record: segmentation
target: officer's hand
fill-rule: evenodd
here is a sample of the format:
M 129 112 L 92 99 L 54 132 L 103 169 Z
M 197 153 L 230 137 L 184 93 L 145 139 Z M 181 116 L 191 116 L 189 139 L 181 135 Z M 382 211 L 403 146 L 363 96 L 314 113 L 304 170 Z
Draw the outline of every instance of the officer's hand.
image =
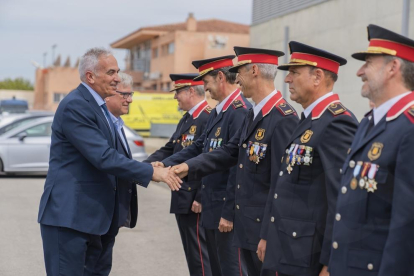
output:
M 163 163 L 158 161 L 154 161 L 156 162 L 151 162 L 151 165 L 154 167 L 159 167 L 164 168 L 165 167 Z
M 261 239 L 258 245 L 257 252 L 258 257 L 261 262 L 264 262 L 265 255 L 266 249 L 267 241 L 263 239 Z
M 319 275 L 320 276 L 328 276 L 331 274 L 328 272 L 328 268 L 327 266 L 323 266 L 323 267 Z
M 181 164 L 174 166 L 173 167 L 174 172 L 181 178 L 183 178 L 187 176 L 188 174 L 189 168 L 187 164 L 185 163 L 181 163 Z
M 231 221 L 229 221 L 223 218 L 221 218 L 219 223 L 219 227 L 218 228 L 220 232 L 231 232 L 233 228 L 233 222 Z
M 171 167 L 166 168 L 154 167 L 154 171 L 153 173 L 152 180 L 156 182 L 164 182 L 169 186 L 172 191 L 178 191 L 181 186 L 182 180 L 170 169 Z
M 194 201 L 192 205 L 192 206 L 191 210 L 195 213 L 201 213 L 202 209 L 202 207 L 201 203 L 200 203 L 196 201 Z

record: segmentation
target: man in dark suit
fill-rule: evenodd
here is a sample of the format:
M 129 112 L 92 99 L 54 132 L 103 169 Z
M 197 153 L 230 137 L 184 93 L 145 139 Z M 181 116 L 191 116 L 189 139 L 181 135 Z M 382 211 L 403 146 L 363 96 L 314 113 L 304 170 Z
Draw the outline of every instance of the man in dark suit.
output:
M 233 64 L 234 55 L 194 61 L 193 65 L 200 71 L 195 80 L 203 79 L 205 90 L 210 92 L 212 98 L 219 102 L 215 109 L 213 109 L 203 135 L 191 146 L 180 152 L 162 161 L 167 166 L 181 163 L 204 152 L 215 151 L 228 141 L 239 129 L 248 110 L 251 106 L 243 96 L 235 83 L 237 74 L 227 71 Z M 233 165 L 233 169 L 229 167 L 223 171 L 202 178 L 201 198 L 202 208 L 201 222 L 206 232 L 206 238 L 212 272 L 214 276 L 246 275 L 244 263 L 240 262 L 240 250 L 232 243 L 234 234 L 233 227 L 234 214 L 235 180 L 236 169 Z
M 354 58 L 365 62 L 356 74 L 363 80 L 361 95 L 373 102 L 374 107 L 361 122 L 342 169 L 343 173 L 337 205 L 331 246 L 332 250 L 329 266 L 330 274 L 336 276 L 386 276 L 390 275 L 401 276 L 412 276 L 414 272 L 414 235 L 414 172 L 413 168 L 414 136 L 414 40 L 408 38 L 375 25 L 368 25 L 369 46 L 367 51 L 352 54 Z
M 279 276 L 328 276 L 329 258 L 330 254 L 333 223 L 335 216 L 335 209 L 340 180 L 340 169 L 343 163 L 348 149 L 353 139 L 358 123 L 353 114 L 342 105 L 337 94 L 332 93 L 340 65 L 346 64 L 346 60 L 336 55 L 292 40 L 289 44 L 291 55 L 290 63 L 278 66 L 279 70 L 289 70 L 284 82 L 289 83 L 290 98 L 304 107 L 300 122 L 285 145 L 280 167 L 278 173 L 279 177 L 272 183 L 266 207 L 264 220 L 267 227 L 261 234 L 265 247 L 261 249 L 264 260 L 263 268 L 279 272 Z
M 61 101 L 55 115 L 52 130 L 49 170 L 39 208 L 38 220 L 40 224 L 43 243 L 46 271 L 48 275 L 108 275 L 111 269 L 110 262 L 112 247 L 107 246 L 123 222 L 119 218 L 118 179 L 125 179 L 146 187 L 151 179 L 168 182 L 173 190 L 178 189 L 180 180 L 168 178 L 168 169 L 154 168 L 150 165 L 132 160 L 117 151 L 118 143 L 118 135 L 103 98 L 116 95 L 117 86 L 120 81 L 118 74 L 119 70 L 116 59 L 110 52 L 104 49 L 95 48 L 86 52 L 79 63 L 79 72 L 82 83 Z
M 197 74 L 171 74 L 170 77 L 175 84 L 174 89 L 170 90 L 175 92 L 174 98 L 177 100 L 180 110 L 187 111 L 179 122 L 175 131 L 169 140 L 167 144 L 156 151 L 143 162 L 150 162 L 155 166 L 160 165 L 159 162 L 188 147 L 204 133 L 207 121 L 209 117 L 211 109 L 205 99 L 205 93 L 202 81 L 193 81 Z M 200 224 L 201 185 L 201 181 L 190 181 L 182 183 L 180 190 L 177 192 L 172 192 L 171 197 L 170 213 L 175 214 L 189 270 L 190 275 L 195 276 L 212 276 L 209 258 L 206 245 L 206 239 L 204 229 Z
M 181 165 L 177 166 L 177 172 L 189 170 L 189 179 L 197 179 L 206 175 L 219 172 L 237 164 L 236 175 L 231 176 L 236 183 L 235 192 L 234 244 L 241 249 L 241 256 L 246 264 L 249 276 L 274 275 L 268 271 L 262 273 L 262 264 L 257 254 L 265 206 L 271 180 L 277 177 L 276 173 L 284 147 L 298 121 L 295 110 L 284 100 L 280 92 L 275 89 L 274 82 L 277 71 L 278 57 L 283 56 L 283 52 L 271 50 L 240 47 L 233 48 L 238 56 L 238 64 L 229 70 L 238 73 L 237 80 L 245 96 L 252 98 L 255 105 L 243 119 L 242 123 L 237 132 L 225 145 L 214 151 L 200 155 L 187 161 Z M 212 184 L 207 182 L 206 188 Z

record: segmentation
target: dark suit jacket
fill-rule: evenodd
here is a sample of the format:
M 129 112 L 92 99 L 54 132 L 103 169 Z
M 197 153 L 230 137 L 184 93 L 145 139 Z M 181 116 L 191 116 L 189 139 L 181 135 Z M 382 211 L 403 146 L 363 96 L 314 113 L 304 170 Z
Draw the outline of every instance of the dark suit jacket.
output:
M 221 148 L 215 151 L 201 155 L 185 162 L 189 165 L 189 179 L 196 179 L 211 173 L 224 170 L 236 164 L 236 176 L 232 178 L 236 180 L 235 195 L 234 241 L 236 246 L 250 250 L 256 251 L 260 238 L 260 234 L 267 197 L 269 191 L 271 179 L 276 177 L 273 173 L 278 170 L 284 147 L 298 121 L 295 110 L 285 102 L 279 91 L 265 105 L 253 121 L 253 111 L 252 109 L 244 119 L 242 125 L 232 139 Z M 256 143 L 262 146 L 259 153 L 263 153 L 258 163 L 250 158 L 248 152 L 250 152 L 249 145 Z
M 216 150 L 229 141 L 232 136 L 238 131 L 251 104 L 242 96 L 240 91 L 236 90 L 231 96 L 224 105 L 222 111 L 217 115 L 216 111 L 214 108 L 207 124 L 206 130 L 200 138 L 190 147 L 164 160 L 163 164 L 170 165 L 181 163 L 202 153 Z M 208 229 L 217 229 L 221 217 L 232 222 L 234 217 L 235 180 L 236 168 L 228 168 L 223 171 L 212 174 L 207 176 L 202 179 L 201 202 L 203 207 L 201 217 L 202 226 Z M 191 181 L 196 179 L 188 179 Z
M 262 232 L 262 237 L 267 240 L 264 268 L 290 275 L 318 275 L 323 265 L 328 265 L 329 261 L 333 223 L 335 215 L 336 200 L 340 181 L 340 170 L 346 156 L 346 152 L 352 142 L 358 123 L 353 114 L 340 104 L 338 95 L 334 94 L 323 100 L 315 106 L 310 115 L 297 126 L 285 147 L 283 158 L 278 172 L 279 176 L 272 184 L 267 203 L 265 221 L 268 226 L 267 232 Z M 309 155 L 310 159 L 306 161 L 307 149 L 300 149 L 304 146 L 310 147 Z M 291 158 L 295 148 L 298 159 Z M 300 146 L 294 147 L 290 155 L 289 153 L 292 144 Z M 291 174 L 289 167 L 295 159 Z
M 414 252 L 414 171 L 413 161 L 414 147 L 414 91 L 398 101 L 368 134 L 366 134 L 369 123 L 368 117 L 362 120 L 342 169 L 343 173 L 336 211 L 339 215 L 335 221 L 332 240 L 336 243 L 332 248 L 329 269 L 331 275 L 340 276 L 387 276 L 391 275 L 400 276 L 412 276 L 414 272 L 414 264 L 413 260 Z M 355 170 L 359 161 L 376 165 L 377 170 L 373 178 L 376 183 L 369 192 L 367 187 L 360 188 L 359 183 L 362 177 L 363 170 Z M 355 177 L 359 186 L 354 189 L 350 187 L 351 180 Z
M 204 132 L 211 109 L 205 100 L 191 115 L 187 112 L 179 122 L 175 131 L 166 145 L 156 151 L 144 161 L 148 163 L 156 161 L 161 161 L 180 151 L 192 143 L 185 140 L 188 136 L 192 136 L 193 141 L 197 140 Z M 201 193 L 200 191 L 201 181 L 186 181 L 181 184 L 181 189 L 177 192 L 175 191 L 171 193 L 171 201 L 170 212 L 178 214 L 190 214 L 193 201 L 201 202 Z
M 49 169 L 39 207 L 38 222 L 46 225 L 66 227 L 90 234 L 103 235 L 108 231 L 113 216 L 117 183 L 116 178 L 129 179 L 134 182 L 147 186 L 152 178 L 153 170 L 151 165 L 138 162 L 128 158 L 118 152 L 106 118 L 102 111 L 89 91 L 81 84 L 74 90 L 60 103 L 55 115 L 52 127 L 52 133 Z

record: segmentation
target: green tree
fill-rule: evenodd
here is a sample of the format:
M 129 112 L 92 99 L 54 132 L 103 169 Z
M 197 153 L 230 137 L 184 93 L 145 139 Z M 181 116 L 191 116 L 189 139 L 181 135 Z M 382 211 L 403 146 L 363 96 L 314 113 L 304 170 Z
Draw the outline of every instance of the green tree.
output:
M 7 78 L 2 81 L 0 81 L 0 89 L 17 90 L 32 90 L 34 89 L 33 86 L 30 81 L 23 78 L 15 78 L 13 81 L 11 78 Z

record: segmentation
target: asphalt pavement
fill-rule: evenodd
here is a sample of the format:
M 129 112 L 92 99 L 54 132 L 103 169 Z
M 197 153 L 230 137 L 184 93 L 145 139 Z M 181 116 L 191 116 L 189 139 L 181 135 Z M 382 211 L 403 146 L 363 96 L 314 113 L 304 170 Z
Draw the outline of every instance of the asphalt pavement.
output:
M 137 226 L 133 229 L 122 228 L 117 236 L 114 249 L 112 275 L 117 276 L 144 276 L 165 275 L 182 276 L 189 275 L 174 215 L 169 213 L 170 191 L 164 183 L 151 183 L 148 188 L 138 187 L 139 213 Z M 44 184 L 44 177 L 10 177 L 0 176 L 0 276 L 29 276 L 45 275 L 40 229 L 37 219 L 38 207 Z M 166 141 L 165 139 L 153 140 L 147 140 L 148 144 L 147 150 L 150 152 Z

